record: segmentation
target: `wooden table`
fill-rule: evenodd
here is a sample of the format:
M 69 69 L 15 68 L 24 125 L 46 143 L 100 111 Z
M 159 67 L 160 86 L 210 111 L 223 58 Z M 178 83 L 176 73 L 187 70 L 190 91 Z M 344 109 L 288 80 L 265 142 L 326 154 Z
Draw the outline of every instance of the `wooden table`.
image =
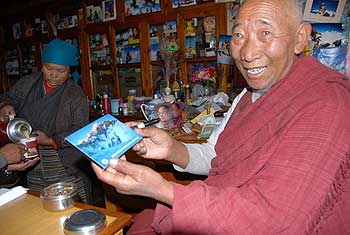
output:
M 80 203 L 77 203 L 75 207 L 69 209 L 64 211 L 55 212 L 51 212 L 44 209 L 38 196 L 38 193 L 30 192 L 0 207 L 0 234 L 5 235 L 21 235 L 25 234 L 32 235 L 63 235 L 63 224 L 66 218 L 75 212 L 84 209 L 94 209 L 106 214 L 107 226 L 101 234 L 106 235 L 110 235 L 115 234 L 119 235 L 123 234 L 123 228 L 131 223 L 132 216 L 128 214 L 120 212 L 110 212 L 105 209 L 92 206 Z

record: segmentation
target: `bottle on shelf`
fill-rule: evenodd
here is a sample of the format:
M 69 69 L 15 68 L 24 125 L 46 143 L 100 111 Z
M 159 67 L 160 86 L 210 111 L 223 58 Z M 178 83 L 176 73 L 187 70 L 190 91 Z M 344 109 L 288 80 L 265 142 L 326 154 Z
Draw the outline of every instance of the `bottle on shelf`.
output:
M 128 95 L 128 113 L 133 114 L 135 111 L 135 106 L 134 102 L 136 95 L 136 90 L 132 89 L 133 90 L 129 90 Z
M 103 109 L 103 114 L 110 114 L 111 112 L 110 100 L 108 96 L 108 94 L 104 94 L 103 97 L 103 102 L 102 105 L 103 103 L 102 111 Z

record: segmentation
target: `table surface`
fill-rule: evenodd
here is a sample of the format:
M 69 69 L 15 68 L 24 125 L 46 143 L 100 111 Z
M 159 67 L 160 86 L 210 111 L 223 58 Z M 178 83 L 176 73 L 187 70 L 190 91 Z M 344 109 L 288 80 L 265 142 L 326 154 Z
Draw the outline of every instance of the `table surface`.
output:
M 37 193 L 30 192 L 0 207 L 0 230 L 2 235 L 20 235 L 24 234 L 39 235 L 45 235 L 52 234 L 59 235 L 64 234 L 63 229 L 63 224 L 66 218 L 75 212 L 84 209 L 95 209 L 105 214 L 107 221 L 107 226 L 101 234 L 105 235 L 110 234 L 114 234 L 118 232 L 127 225 L 131 223 L 132 215 L 120 212 L 110 212 L 103 208 L 100 208 L 89 205 L 78 203 L 73 207 L 64 211 L 55 212 L 51 212 L 44 209 L 41 203 L 41 199 L 37 196 Z

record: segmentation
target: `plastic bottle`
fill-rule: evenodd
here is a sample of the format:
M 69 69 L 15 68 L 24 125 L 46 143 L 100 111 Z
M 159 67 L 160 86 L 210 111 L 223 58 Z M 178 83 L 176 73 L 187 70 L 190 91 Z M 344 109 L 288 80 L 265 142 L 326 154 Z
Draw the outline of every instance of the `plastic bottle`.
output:
M 134 114 L 135 110 L 134 100 L 136 96 L 136 90 L 129 90 L 128 97 L 128 113 L 132 114 L 133 112 Z
M 109 98 L 107 94 L 104 94 L 103 97 L 103 114 L 109 114 L 111 113 L 111 109 L 110 102 Z

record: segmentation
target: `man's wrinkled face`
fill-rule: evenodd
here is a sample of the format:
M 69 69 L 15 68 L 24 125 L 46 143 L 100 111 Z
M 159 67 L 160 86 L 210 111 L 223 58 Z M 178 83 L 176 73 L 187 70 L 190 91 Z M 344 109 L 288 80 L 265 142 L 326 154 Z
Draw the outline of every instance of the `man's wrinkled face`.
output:
M 68 66 L 61 65 L 50 63 L 43 63 L 42 71 L 44 79 L 45 79 L 49 87 L 55 88 L 63 84 L 70 76 L 70 67 Z
M 262 89 L 275 84 L 286 75 L 296 57 L 294 51 L 296 36 L 296 31 L 298 24 L 295 19 L 288 19 L 288 10 L 281 0 L 246 0 L 242 6 L 236 18 L 233 30 L 231 44 L 232 56 L 236 64 L 250 87 L 257 89 Z

